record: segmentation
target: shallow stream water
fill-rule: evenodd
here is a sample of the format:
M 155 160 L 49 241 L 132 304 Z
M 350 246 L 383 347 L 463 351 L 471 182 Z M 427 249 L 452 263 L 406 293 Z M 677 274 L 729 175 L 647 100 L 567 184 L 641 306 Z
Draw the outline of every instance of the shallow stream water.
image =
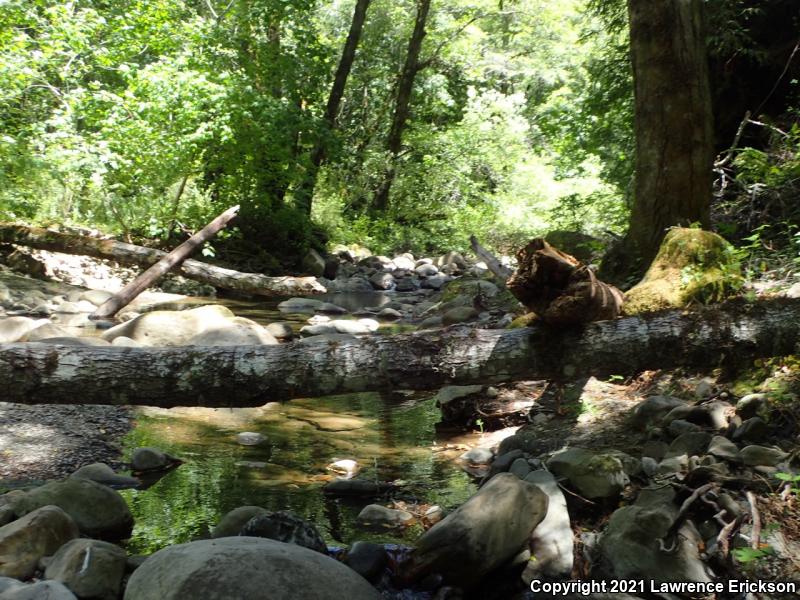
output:
M 228 511 L 241 505 L 257 505 L 272 510 L 289 510 L 316 524 L 330 546 L 347 545 L 358 539 L 411 544 L 422 530 L 415 526 L 405 531 L 371 530 L 360 527 L 356 518 L 362 507 L 374 501 L 368 498 L 335 498 L 324 495 L 321 487 L 336 476 L 325 468 L 336 459 L 354 459 L 363 467 L 358 478 L 401 483 L 393 498 L 412 503 L 437 504 L 449 510 L 463 503 L 477 489 L 455 460 L 467 446 L 481 443 L 480 434 L 437 434 L 434 426 L 440 415 L 431 397 L 408 396 L 404 399 L 392 399 L 376 394 L 359 394 L 315 399 L 306 399 L 248 409 L 142 409 L 137 418 L 137 425 L 125 440 L 127 453 L 139 446 L 157 446 L 186 461 L 148 489 L 123 491 L 137 523 L 128 550 L 142 554 L 204 535 Z M 242 446 L 236 442 L 237 432 L 259 432 L 267 438 L 260 446 Z

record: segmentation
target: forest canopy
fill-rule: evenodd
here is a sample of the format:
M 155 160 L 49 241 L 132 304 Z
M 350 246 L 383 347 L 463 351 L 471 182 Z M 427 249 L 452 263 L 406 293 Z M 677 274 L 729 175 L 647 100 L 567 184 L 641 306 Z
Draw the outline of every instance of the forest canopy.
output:
M 362 243 L 375 252 L 465 249 L 473 233 L 500 251 L 552 230 L 572 230 L 610 239 L 624 235 L 634 192 L 633 84 L 626 3 L 621 0 L 135 0 L 4 0 L 0 2 L 0 219 L 94 227 L 129 238 L 169 239 L 197 229 L 228 206 L 242 205 L 242 217 L 220 250 L 246 259 L 253 270 L 277 269 L 276 257 L 288 261 L 328 242 Z M 796 209 L 779 200 L 797 187 L 797 108 L 796 9 L 790 0 L 772 0 L 755 7 L 740 0 L 708 0 L 705 4 L 716 152 L 728 150 L 747 110 L 762 125 L 745 128 L 741 147 L 719 173 L 714 212 L 723 233 L 743 237 L 760 221 L 748 217 L 749 228 L 742 228 L 742 198 L 752 198 L 749 210 L 796 222 Z

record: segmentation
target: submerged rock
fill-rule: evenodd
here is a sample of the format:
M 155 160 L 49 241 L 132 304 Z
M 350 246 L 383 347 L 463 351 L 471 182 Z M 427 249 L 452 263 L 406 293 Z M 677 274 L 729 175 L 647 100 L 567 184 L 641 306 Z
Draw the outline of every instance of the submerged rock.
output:
M 262 538 L 240 537 L 229 537 L 216 540 L 206 540 L 171 546 L 153 554 L 133 573 L 126 588 L 124 600 L 184 600 L 192 598 L 207 600 L 252 600 L 256 598 L 272 598 L 284 600 L 302 600 L 330 598 L 353 600 L 380 600 L 380 594 L 365 580 L 353 570 L 331 558 L 303 547 Z
M 322 537 L 314 525 L 289 512 L 279 511 L 255 516 L 246 523 L 239 532 L 240 536 L 267 538 L 286 543 L 302 546 L 323 554 L 327 552 L 327 547 Z
M 357 518 L 359 522 L 374 525 L 389 527 L 395 527 L 402 526 L 413 520 L 413 515 L 407 511 L 391 509 L 378 504 L 371 504 L 364 507 L 359 514 Z
M 117 489 L 137 487 L 140 483 L 138 479 L 117 474 L 107 465 L 103 463 L 95 463 L 82 466 L 69 476 L 75 478 L 87 479 Z
M 212 530 L 211 535 L 213 539 L 231 536 L 237 536 L 242 529 L 249 521 L 255 517 L 262 516 L 269 514 L 268 510 L 262 507 L 256 506 L 241 506 L 230 511 L 223 516 L 216 527 Z

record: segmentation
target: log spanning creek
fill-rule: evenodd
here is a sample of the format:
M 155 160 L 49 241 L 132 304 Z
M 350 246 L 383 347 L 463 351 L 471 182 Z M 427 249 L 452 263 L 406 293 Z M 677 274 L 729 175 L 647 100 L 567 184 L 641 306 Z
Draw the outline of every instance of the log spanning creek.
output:
M 257 505 L 272 511 L 288 510 L 315 524 L 330 546 L 350 545 L 358 539 L 410 545 L 424 530 L 417 520 L 404 527 L 371 526 L 356 519 L 365 505 L 376 503 L 391 507 L 394 501 L 415 514 L 437 504 L 446 512 L 464 503 L 478 489 L 472 478 L 464 472 L 458 457 L 470 448 L 497 443 L 490 434 L 437 431 L 435 425 L 441 418 L 432 393 L 390 394 L 366 393 L 268 403 L 259 408 L 225 409 L 190 407 L 169 409 L 136 408 L 134 428 L 124 440 L 125 459 L 137 447 L 155 446 L 185 462 L 145 489 L 121 491 L 130 506 L 136 525 L 127 549 L 131 553 L 149 553 L 166 546 L 206 536 L 224 513 L 243 505 Z M 161 310 L 181 310 L 208 303 L 223 304 L 238 315 L 263 324 L 278 321 L 288 322 L 296 332 L 311 315 L 279 312 L 276 301 L 243 301 L 195 298 L 153 308 Z M 395 484 L 390 494 L 380 495 L 330 495 L 323 490 L 327 482 L 346 478 Z M 366 306 L 381 306 L 400 294 L 346 294 L 330 294 L 322 299 L 355 312 Z M 332 463 L 354 461 L 355 469 L 345 472 Z M 380 333 L 394 331 L 392 323 L 382 323 Z

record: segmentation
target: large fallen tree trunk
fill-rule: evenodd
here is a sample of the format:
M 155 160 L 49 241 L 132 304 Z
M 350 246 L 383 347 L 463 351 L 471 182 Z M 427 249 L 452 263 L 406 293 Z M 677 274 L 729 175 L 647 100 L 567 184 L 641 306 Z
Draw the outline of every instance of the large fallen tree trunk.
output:
M 278 346 L 139 348 L 56 346 L 43 344 L 13 344 L 0 347 L 0 388 L 3 400 L 27 403 L 75 403 L 234 407 L 255 406 L 271 401 L 352 392 L 404 389 L 431 389 L 442 385 L 498 382 L 519 379 L 561 379 L 588 375 L 633 374 L 642 370 L 680 366 L 715 367 L 727 359 L 750 360 L 755 357 L 787 355 L 796 351 L 800 332 L 800 300 L 774 300 L 753 305 L 731 303 L 693 312 L 676 311 L 591 323 L 584 327 L 560 331 L 544 326 L 512 330 L 478 330 L 461 327 L 393 336 L 377 335 L 354 340 L 304 341 Z
M 158 250 L 108 239 L 97 238 L 14 224 L 0 224 L 0 243 L 11 243 L 49 251 L 83 255 L 112 260 L 122 263 L 149 267 L 163 258 L 167 253 Z M 196 260 L 188 259 L 183 262 L 177 272 L 184 276 L 219 288 L 239 291 L 255 295 L 272 296 L 306 295 L 323 293 L 327 290 L 314 277 L 269 277 L 261 274 L 240 272 L 210 265 Z

